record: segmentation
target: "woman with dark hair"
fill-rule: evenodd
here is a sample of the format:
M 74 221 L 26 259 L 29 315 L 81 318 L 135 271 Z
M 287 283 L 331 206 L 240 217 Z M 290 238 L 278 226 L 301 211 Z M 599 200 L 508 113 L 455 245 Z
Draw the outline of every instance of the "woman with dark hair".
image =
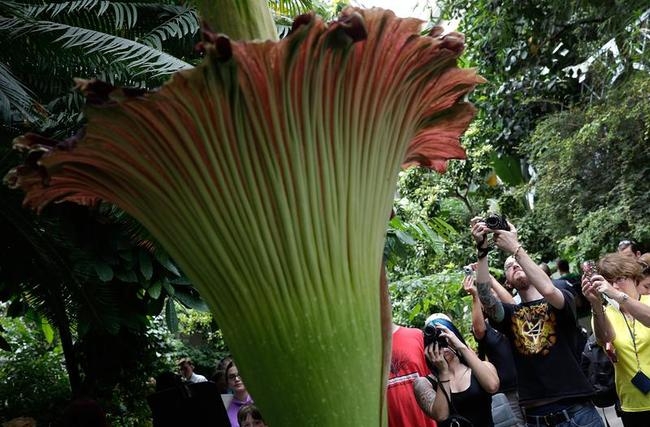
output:
M 649 274 L 647 264 L 642 260 L 620 253 L 613 253 L 605 256 L 598 263 L 598 274 L 583 277 L 582 285 L 584 294 L 592 306 L 592 322 L 597 342 L 601 345 L 610 341 L 616 353 L 617 361 L 614 365 L 616 389 L 620 401 L 622 422 L 625 427 L 650 427 L 650 362 L 650 295 L 640 295 L 639 284 Z M 609 304 L 603 305 L 603 296 L 608 300 Z
M 227 356 L 222 359 L 218 363 L 215 371 L 211 379 L 217 386 L 218 390 L 220 394 L 225 394 L 229 393 L 228 385 L 226 377 L 226 370 L 228 366 L 232 361 L 232 356 Z
M 490 362 L 480 360 L 473 350 L 468 347 L 459 331 L 446 315 L 438 313 L 429 317 L 425 324 L 425 336 L 435 335 L 433 342 L 426 347 L 426 355 L 431 364 L 433 375 L 426 378 L 430 384 L 427 390 L 422 387 L 423 381 L 418 381 L 415 392 L 421 407 L 430 417 L 436 419 L 439 427 L 446 427 L 454 425 L 468 425 L 467 420 L 475 427 L 492 427 L 491 404 L 491 395 L 499 389 L 499 378 L 495 368 Z M 435 399 L 446 399 L 448 403 L 448 416 L 434 413 L 431 409 L 433 401 L 426 403 L 425 394 L 432 396 L 431 390 L 440 390 L 435 395 Z
M 240 427 L 237 416 L 238 412 L 242 406 L 253 403 L 253 400 L 247 391 L 237 367 L 232 360 L 227 366 L 226 371 L 226 379 L 229 389 L 232 391 L 233 397 L 227 409 L 229 420 L 230 418 L 231 427 Z

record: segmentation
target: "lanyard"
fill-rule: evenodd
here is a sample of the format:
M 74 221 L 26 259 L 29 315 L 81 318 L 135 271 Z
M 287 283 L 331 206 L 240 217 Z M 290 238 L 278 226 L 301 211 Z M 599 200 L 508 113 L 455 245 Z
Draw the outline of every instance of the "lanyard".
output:
M 638 372 L 639 371 L 641 371 L 636 342 L 635 329 L 635 321 L 633 318 L 632 323 L 634 329 L 634 333 L 633 331 L 630 327 L 630 326 L 625 315 L 622 311 L 620 311 L 621 315 L 622 315 L 628 330 L 632 339 L 637 365 Z

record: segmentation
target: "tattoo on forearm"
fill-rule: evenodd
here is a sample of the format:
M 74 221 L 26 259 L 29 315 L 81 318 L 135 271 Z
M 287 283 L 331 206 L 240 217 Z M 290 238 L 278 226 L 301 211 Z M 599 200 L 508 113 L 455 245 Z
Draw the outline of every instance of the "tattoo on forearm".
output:
M 424 377 L 420 377 L 415 380 L 413 384 L 416 400 L 421 409 L 430 417 L 433 418 L 433 407 L 435 400 L 436 396 L 436 392 L 433 388 L 431 383 Z
M 479 298 L 483 306 L 485 312 L 490 319 L 497 322 L 501 322 L 505 315 L 503 306 L 501 302 L 492 292 L 490 283 L 478 283 L 477 287 Z

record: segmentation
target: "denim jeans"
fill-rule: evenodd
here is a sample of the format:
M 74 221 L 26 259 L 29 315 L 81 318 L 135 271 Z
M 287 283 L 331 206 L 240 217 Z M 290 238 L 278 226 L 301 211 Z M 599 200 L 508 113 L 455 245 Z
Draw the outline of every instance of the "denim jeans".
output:
M 556 424 L 555 427 L 605 427 L 602 419 L 593 405 L 584 405 L 583 407 L 574 413 L 570 420 Z M 528 427 L 547 427 L 541 419 L 538 419 L 537 423 L 527 422 Z

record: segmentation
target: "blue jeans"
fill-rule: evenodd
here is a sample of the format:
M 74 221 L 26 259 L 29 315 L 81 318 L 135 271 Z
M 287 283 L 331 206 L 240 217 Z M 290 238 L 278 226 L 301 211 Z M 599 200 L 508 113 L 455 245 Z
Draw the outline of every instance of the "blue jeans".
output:
M 555 424 L 555 427 L 605 427 L 602 419 L 593 405 L 584 405 L 579 410 L 573 413 L 570 420 Z M 528 427 L 547 427 L 547 426 L 540 417 L 536 422 L 527 422 Z

